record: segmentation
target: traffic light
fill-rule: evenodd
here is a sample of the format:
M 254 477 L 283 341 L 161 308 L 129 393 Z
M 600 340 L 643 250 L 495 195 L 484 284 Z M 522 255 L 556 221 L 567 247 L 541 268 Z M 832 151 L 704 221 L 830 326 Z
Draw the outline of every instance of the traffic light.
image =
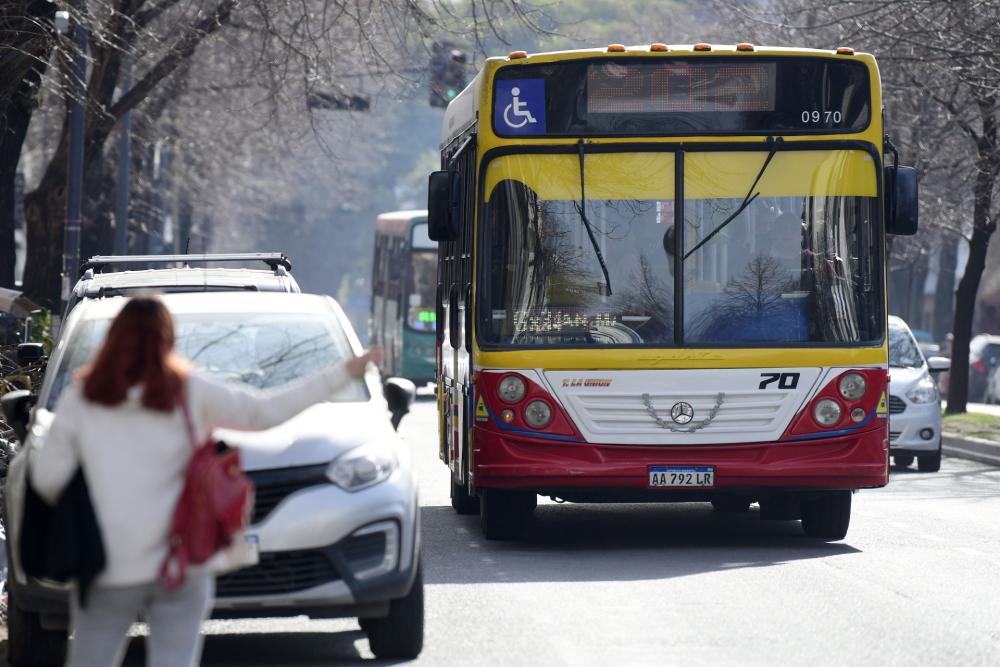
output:
M 430 64 L 430 94 L 429 101 L 431 106 L 444 108 L 457 96 L 466 85 L 465 74 L 467 59 L 466 53 L 451 42 L 446 41 L 433 43 Z

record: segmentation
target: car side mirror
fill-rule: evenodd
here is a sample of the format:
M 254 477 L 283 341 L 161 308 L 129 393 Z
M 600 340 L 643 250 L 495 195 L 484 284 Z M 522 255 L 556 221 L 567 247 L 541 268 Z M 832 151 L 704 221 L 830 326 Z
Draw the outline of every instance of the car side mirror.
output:
M 26 440 L 31 408 L 37 402 L 37 395 L 27 390 L 18 390 L 5 394 L 0 400 L 0 405 L 5 419 L 12 428 L 22 444 Z
M 40 343 L 23 343 L 18 345 L 16 354 L 18 363 L 23 366 L 34 364 L 44 359 L 45 355 L 44 350 L 44 346 Z
M 460 211 L 459 180 L 457 172 L 450 170 L 432 172 L 429 177 L 428 186 L 428 235 L 432 241 L 445 242 L 458 238 L 460 226 Z
M 932 373 L 938 373 L 950 370 L 950 358 L 939 356 L 932 356 L 927 359 L 928 370 Z
M 386 380 L 384 387 L 384 394 L 390 411 L 392 415 L 391 422 L 394 429 L 398 429 L 399 424 L 404 416 L 409 412 L 410 408 L 416 397 L 416 387 L 413 382 L 404 378 L 392 377 Z
M 885 168 L 886 226 L 887 233 L 897 235 L 915 235 L 918 228 L 918 182 L 916 169 L 912 167 L 898 166 L 893 166 Z

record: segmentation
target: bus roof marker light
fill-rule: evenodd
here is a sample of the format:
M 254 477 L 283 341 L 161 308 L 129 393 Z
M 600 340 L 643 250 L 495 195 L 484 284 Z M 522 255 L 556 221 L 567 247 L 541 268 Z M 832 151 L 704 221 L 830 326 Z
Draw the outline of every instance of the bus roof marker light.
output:
M 755 46 L 751 43 L 744 42 L 736 44 L 736 51 L 751 52 L 755 50 Z
M 836 50 L 836 54 L 841 55 L 854 55 L 855 53 L 854 49 L 849 47 L 838 47 Z
M 618 53 L 626 51 L 626 47 L 621 44 L 610 44 L 607 48 L 607 52 L 613 52 Z
M 518 51 L 513 51 L 509 53 L 508 57 L 510 60 L 528 58 L 528 53 L 523 50 L 516 50 Z
M 705 43 L 697 43 L 693 45 L 693 50 L 699 52 L 706 52 L 712 50 L 712 45 Z
M 665 44 L 661 43 L 654 43 L 650 45 L 650 51 L 655 52 L 665 52 L 669 51 L 669 47 Z

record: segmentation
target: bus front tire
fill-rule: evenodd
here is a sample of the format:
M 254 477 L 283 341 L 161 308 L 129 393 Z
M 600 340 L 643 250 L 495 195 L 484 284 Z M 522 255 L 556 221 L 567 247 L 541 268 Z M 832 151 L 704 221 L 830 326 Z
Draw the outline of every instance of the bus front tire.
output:
M 489 540 L 505 540 L 514 539 L 520 536 L 537 503 L 537 495 L 531 492 L 502 489 L 482 489 L 480 497 L 480 521 L 483 534 Z
M 748 512 L 752 503 L 749 498 L 736 496 L 721 496 L 710 501 L 715 511 L 722 513 L 744 513 Z
M 474 515 L 479 513 L 480 506 L 480 502 L 478 497 L 469 493 L 467 487 L 462 483 L 452 479 L 451 482 L 451 504 L 455 512 L 460 515 Z
M 830 491 L 817 496 L 804 498 L 800 501 L 802 527 L 806 535 L 811 538 L 834 541 L 843 539 L 847 534 L 850 522 L 852 499 L 852 491 Z

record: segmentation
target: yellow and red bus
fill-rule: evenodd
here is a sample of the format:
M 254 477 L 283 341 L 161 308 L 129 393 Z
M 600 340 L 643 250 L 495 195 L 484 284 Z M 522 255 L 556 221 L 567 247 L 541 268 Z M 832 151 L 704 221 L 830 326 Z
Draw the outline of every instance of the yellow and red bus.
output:
M 541 495 L 572 502 L 711 502 L 718 511 L 745 511 L 758 502 L 762 518 L 801 520 L 807 536 L 840 540 L 848 529 L 853 491 L 886 485 L 888 478 L 885 234 L 913 234 L 917 223 L 915 171 L 900 166 L 885 133 L 879 71 L 873 56 L 844 48 L 835 51 L 731 45 L 649 45 L 493 57 L 445 112 L 441 169 L 429 181 L 429 233 L 438 242 L 437 371 L 442 458 L 452 470 L 452 504 L 459 513 L 478 513 L 487 539 L 516 537 Z

